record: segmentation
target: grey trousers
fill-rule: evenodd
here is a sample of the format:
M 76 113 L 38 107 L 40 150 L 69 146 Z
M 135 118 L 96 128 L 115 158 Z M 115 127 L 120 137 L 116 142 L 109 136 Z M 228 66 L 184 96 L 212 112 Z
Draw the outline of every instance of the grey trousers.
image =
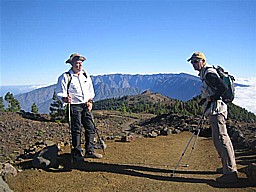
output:
M 227 132 L 226 123 L 225 117 L 222 115 L 210 115 L 209 118 L 209 122 L 211 126 L 212 132 L 212 137 L 214 145 L 221 159 L 223 170 L 223 174 L 229 174 L 233 172 L 237 172 L 237 168 L 236 166 L 234 149 L 229 136 Z

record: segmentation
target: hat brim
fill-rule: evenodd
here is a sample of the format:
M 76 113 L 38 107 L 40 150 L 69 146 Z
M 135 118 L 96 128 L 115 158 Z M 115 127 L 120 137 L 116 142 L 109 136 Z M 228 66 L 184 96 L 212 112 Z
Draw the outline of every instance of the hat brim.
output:
M 196 57 L 192 57 L 187 60 L 188 62 L 192 60 L 200 59 L 205 60 L 204 58 Z
M 76 60 L 79 60 L 83 62 L 87 59 L 86 58 L 82 56 L 76 56 L 67 60 L 66 61 L 65 63 L 70 63 L 71 65 L 72 59 L 73 61 L 76 57 L 80 57 Z

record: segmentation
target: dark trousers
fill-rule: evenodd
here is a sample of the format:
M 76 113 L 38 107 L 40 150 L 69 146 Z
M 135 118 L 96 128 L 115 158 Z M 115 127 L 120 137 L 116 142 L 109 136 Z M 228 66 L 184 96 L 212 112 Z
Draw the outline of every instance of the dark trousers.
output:
M 86 105 L 84 104 L 71 104 L 71 127 L 72 141 L 72 145 L 75 151 L 82 151 L 81 146 L 81 140 L 82 126 L 84 127 L 85 131 L 85 147 L 86 153 L 93 153 L 94 151 L 94 142 L 95 128 L 93 122 L 92 123 L 93 119 L 91 112 L 89 112 Z

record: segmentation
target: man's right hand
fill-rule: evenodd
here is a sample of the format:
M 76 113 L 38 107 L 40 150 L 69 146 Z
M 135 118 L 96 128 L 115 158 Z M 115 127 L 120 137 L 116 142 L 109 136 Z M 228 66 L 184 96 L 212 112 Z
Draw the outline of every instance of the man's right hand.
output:
M 71 96 L 67 96 L 69 97 L 62 97 L 62 101 L 65 103 L 71 103 Z

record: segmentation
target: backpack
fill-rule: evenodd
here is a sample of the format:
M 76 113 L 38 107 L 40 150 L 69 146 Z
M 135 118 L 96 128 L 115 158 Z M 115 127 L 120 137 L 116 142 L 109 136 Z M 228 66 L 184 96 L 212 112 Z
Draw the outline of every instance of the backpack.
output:
M 217 72 L 220 77 L 224 82 L 227 86 L 228 88 L 223 94 L 222 96 L 221 94 L 222 100 L 226 103 L 230 103 L 234 100 L 235 94 L 235 88 L 234 84 L 235 78 L 223 69 L 222 67 L 218 66 L 217 65 L 217 69 L 215 66 L 212 66 Z M 210 68 L 209 66 L 208 68 Z

